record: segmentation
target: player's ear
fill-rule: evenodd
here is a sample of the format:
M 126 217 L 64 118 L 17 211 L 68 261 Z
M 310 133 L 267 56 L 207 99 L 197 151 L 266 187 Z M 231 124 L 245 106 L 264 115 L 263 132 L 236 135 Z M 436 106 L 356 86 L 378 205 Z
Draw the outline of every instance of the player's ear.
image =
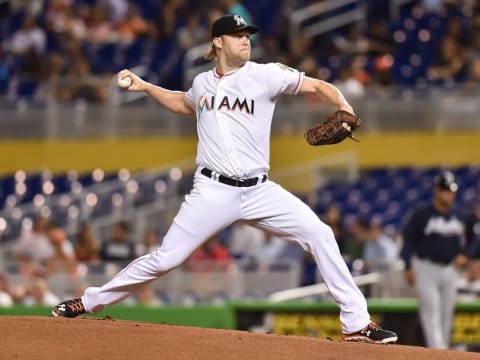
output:
M 218 48 L 222 48 L 222 41 L 221 37 L 215 37 L 214 39 L 213 37 L 213 42 L 214 46 Z

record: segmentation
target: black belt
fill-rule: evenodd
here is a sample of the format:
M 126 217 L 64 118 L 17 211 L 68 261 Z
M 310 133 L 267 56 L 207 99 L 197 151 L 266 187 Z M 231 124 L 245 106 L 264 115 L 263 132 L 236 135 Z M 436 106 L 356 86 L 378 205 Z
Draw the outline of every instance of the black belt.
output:
M 207 177 L 212 179 L 224 184 L 237 187 L 249 187 L 257 185 L 260 179 L 259 177 L 250 178 L 246 179 L 235 179 L 227 177 L 223 175 L 217 175 L 211 170 L 207 168 L 201 168 L 201 174 Z M 268 178 L 265 173 L 261 178 L 261 183 L 264 183 Z

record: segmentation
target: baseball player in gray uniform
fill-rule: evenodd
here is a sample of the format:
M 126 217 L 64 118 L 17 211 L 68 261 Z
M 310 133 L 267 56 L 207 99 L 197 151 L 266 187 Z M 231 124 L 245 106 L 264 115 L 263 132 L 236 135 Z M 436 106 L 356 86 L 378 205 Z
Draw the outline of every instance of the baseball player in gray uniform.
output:
M 352 108 L 335 86 L 324 81 L 308 77 L 303 73 L 278 63 L 260 64 L 250 61 L 251 52 L 250 35 L 259 32 L 259 26 L 249 25 L 238 15 L 228 15 L 217 19 L 212 26 L 212 45 L 205 58 L 216 60 L 216 67 L 195 77 L 191 88 L 185 92 L 168 90 L 147 82 L 128 70 L 119 71 L 119 79 L 130 77 L 132 81 L 127 90 L 145 92 L 173 113 L 197 116 L 198 144 L 196 162 L 198 166 L 191 191 L 187 196 L 159 248 L 133 261 L 103 286 L 87 288 L 82 297 L 62 302 L 51 311 L 55 317 L 74 317 L 80 314 L 98 312 L 107 305 L 119 302 L 140 288 L 184 262 L 192 252 L 211 236 L 238 220 L 245 220 L 282 238 L 296 242 L 305 250 L 313 254 L 323 279 L 340 308 L 343 338 L 349 341 L 364 341 L 376 343 L 392 343 L 397 341 L 397 335 L 380 327 L 371 321 L 365 298 L 356 285 L 340 253 L 332 231 L 305 203 L 268 178 L 271 122 L 277 98 L 282 94 L 316 94 L 324 101 L 346 111 L 353 112 Z M 209 219 L 205 221 L 205 214 L 209 214 Z
M 455 307 L 459 274 L 459 267 L 463 266 L 466 261 L 465 234 L 465 220 L 463 212 L 455 207 L 455 201 L 458 189 L 458 185 L 452 171 L 444 171 L 435 178 L 432 202 L 420 205 L 410 213 L 402 233 L 403 237 L 403 244 L 401 255 L 405 263 L 405 274 L 407 282 L 415 287 L 419 300 L 419 315 L 424 335 L 425 342 L 428 347 L 445 349 L 449 348 Z

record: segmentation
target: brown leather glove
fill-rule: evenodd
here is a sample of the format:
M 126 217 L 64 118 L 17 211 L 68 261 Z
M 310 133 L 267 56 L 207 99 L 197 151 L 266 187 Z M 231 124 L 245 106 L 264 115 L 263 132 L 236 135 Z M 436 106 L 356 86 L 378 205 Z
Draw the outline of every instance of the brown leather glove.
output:
M 308 144 L 314 146 L 335 144 L 341 142 L 348 137 L 356 141 L 359 141 L 353 137 L 353 131 L 359 127 L 361 123 L 361 119 L 355 115 L 343 110 L 338 110 L 326 117 L 324 121 L 307 130 L 304 135 L 305 138 Z

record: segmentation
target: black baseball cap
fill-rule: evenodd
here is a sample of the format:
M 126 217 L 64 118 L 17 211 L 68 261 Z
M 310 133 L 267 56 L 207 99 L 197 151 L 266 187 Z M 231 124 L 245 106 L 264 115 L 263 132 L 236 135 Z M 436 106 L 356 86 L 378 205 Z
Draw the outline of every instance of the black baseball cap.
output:
M 443 171 L 442 173 L 435 178 L 435 186 L 440 189 L 445 190 L 447 190 L 453 192 L 457 192 L 458 190 L 458 185 L 456 181 L 455 175 L 450 171 Z
M 223 16 L 216 20 L 212 25 L 212 32 L 211 34 L 212 38 L 219 37 L 223 35 L 230 34 L 241 31 L 246 31 L 252 34 L 258 33 L 260 31 L 260 27 L 256 25 L 248 25 L 244 19 L 240 15 L 236 14 L 229 15 Z

